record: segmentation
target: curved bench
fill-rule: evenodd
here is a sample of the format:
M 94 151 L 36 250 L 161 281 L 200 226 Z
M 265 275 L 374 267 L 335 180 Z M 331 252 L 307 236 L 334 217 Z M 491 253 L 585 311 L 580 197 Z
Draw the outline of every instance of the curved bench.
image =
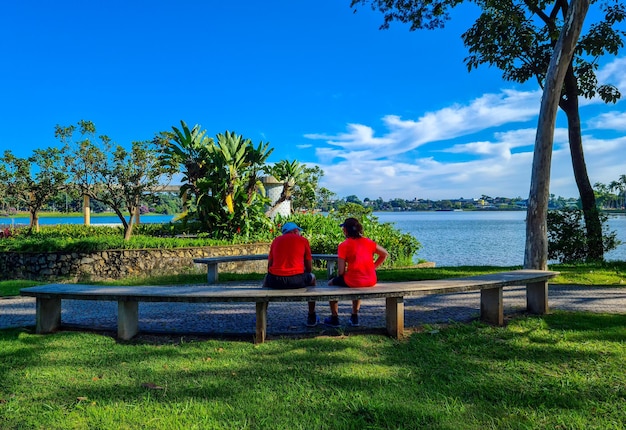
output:
M 486 322 L 503 325 L 504 313 L 502 287 L 527 285 L 527 307 L 529 312 L 540 314 L 546 313 L 548 309 L 547 296 L 549 279 L 557 276 L 558 272 L 535 270 L 518 270 L 470 277 L 437 280 L 398 282 L 381 282 L 370 288 L 350 288 L 321 286 L 290 290 L 276 290 L 263 288 L 259 285 L 247 286 L 217 285 L 167 286 L 103 286 L 68 284 L 52 284 L 21 289 L 20 295 L 36 297 L 36 333 L 50 333 L 61 327 L 61 300 L 97 300 L 118 302 L 118 339 L 127 340 L 138 334 L 138 302 L 181 302 L 200 303 L 223 302 L 256 302 L 256 332 L 255 343 L 265 342 L 267 326 L 267 310 L 270 302 L 287 302 L 344 300 L 386 298 L 386 330 L 389 335 L 398 338 L 404 334 L 404 298 L 409 297 L 436 294 L 446 294 L 480 290 L 481 294 L 480 301 L 480 319 Z

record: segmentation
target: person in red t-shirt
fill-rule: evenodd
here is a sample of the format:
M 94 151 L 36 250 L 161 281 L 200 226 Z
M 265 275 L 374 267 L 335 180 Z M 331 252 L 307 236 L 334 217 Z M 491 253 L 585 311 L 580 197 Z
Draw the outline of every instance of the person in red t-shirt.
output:
M 356 218 L 347 218 L 341 225 L 346 239 L 338 247 L 338 261 L 337 265 L 338 275 L 329 281 L 327 285 L 344 286 L 354 288 L 372 287 L 377 283 L 376 269 L 385 261 L 389 254 L 386 249 L 372 240 L 363 236 L 363 227 Z M 325 319 L 324 323 L 332 327 L 339 327 L 338 308 L 338 301 L 330 301 L 331 317 Z M 359 326 L 358 316 L 361 300 L 354 300 L 352 304 L 352 311 L 350 322 L 352 326 Z
M 301 229 L 298 225 L 292 222 L 286 222 L 282 228 L 282 235 L 274 239 L 270 246 L 268 258 L 268 272 L 264 281 L 264 287 L 278 289 L 286 289 L 303 288 L 316 285 L 315 276 L 312 272 L 312 255 L 308 239 L 300 235 Z M 310 327 L 317 325 L 318 321 L 315 311 L 315 301 L 308 302 L 309 312 L 306 325 Z

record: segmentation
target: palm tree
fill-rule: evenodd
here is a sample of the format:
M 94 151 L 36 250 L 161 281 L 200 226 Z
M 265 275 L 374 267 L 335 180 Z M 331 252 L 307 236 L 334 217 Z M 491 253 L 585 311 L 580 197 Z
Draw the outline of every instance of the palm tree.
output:
M 626 174 L 622 174 L 619 179 L 618 182 L 619 183 L 618 187 L 620 194 L 622 197 L 621 209 L 624 209 L 626 206 Z
M 612 192 L 615 191 L 619 191 L 620 186 L 620 183 L 617 181 L 611 181 L 608 186 L 608 190 Z M 611 199 L 610 201 L 612 204 L 611 206 L 615 208 L 619 205 L 619 192 L 617 194 L 611 195 Z
M 180 194 L 183 204 L 183 217 L 187 215 L 189 210 L 190 197 L 195 196 L 196 203 L 202 198 L 203 192 L 199 184 L 212 168 L 211 163 L 215 149 L 214 139 L 206 137 L 206 130 L 201 130 L 201 125 L 195 125 L 191 130 L 181 119 L 181 130 L 173 126 L 172 131 L 162 132 L 153 139 L 154 143 L 161 148 L 161 163 L 172 168 L 181 167 L 184 183 L 181 187 Z

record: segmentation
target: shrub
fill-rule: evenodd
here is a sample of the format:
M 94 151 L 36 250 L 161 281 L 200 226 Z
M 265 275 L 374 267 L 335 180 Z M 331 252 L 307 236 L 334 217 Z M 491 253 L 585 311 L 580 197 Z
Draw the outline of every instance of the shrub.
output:
M 587 243 L 587 238 L 582 209 L 574 208 L 564 208 L 566 209 L 552 210 L 548 211 L 547 217 L 548 239 L 548 258 L 563 263 L 586 262 L 589 260 L 589 251 Z M 603 248 L 605 252 L 615 249 L 620 243 L 616 236 L 616 232 L 609 232 L 606 222 L 608 218 L 605 214 L 600 214 L 600 220 L 603 226 Z
M 29 232 L 28 228 L 15 229 L 14 234 L 6 240 L 0 241 L 0 251 L 29 252 L 93 252 L 111 249 L 144 249 L 226 245 L 234 243 L 251 243 L 255 241 L 229 241 L 210 238 L 208 234 L 186 235 L 188 237 L 177 237 L 173 234 L 164 234 L 167 232 L 180 231 L 166 224 L 146 224 L 139 228 L 142 232 L 133 236 L 126 242 L 120 234 L 120 227 L 72 225 L 42 226 L 39 232 Z M 151 232 L 155 234 L 145 234 Z
M 366 209 L 359 205 L 355 205 L 357 209 L 353 210 L 352 204 L 347 204 L 341 209 L 326 216 L 319 214 L 295 214 L 286 219 L 277 219 L 277 227 L 287 221 L 296 222 L 303 230 L 303 235 L 309 239 L 313 253 L 328 254 L 336 254 L 338 244 L 344 240 L 343 232 L 339 225 L 347 217 L 354 217 L 360 220 L 364 228 L 365 235 L 387 249 L 390 255 L 389 259 L 385 262 L 385 266 L 392 266 L 413 265 L 415 255 L 421 246 L 418 240 L 409 234 L 400 232 L 390 223 L 380 223 L 372 213 L 371 209 Z
M 268 243 L 280 234 L 280 226 L 288 220 L 296 222 L 304 230 L 303 235 L 309 239 L 313 253 L 326 254 L 336 254 L 338 244 L 345 239 L 339 224 L 348 216 L 357 217 L 363 224 L 366 236 L 377 242 L 389 251 L 391 257 L 384 263 L 387 267 L 413 264 L 415 254 L 422 246 L 412 235 L 399 232 L 389 223 L 380 223 L 370 210 L 357 205 L 348 204 L 340 210 L 325 216 L 321 214 L 296 214 L 286 218 L 277 217 L 267 229 L 259 229 L 251 234 L 236 234 L 233 238 L 227 239 L 218 238 L 219 234 L 203 231 L 200 222 L 179 222 L 160 224 L 140 224 L 134 227 L 134 235 L 126 242 L 120 233 L 121 227 L 109 226 L 88 226 L 77 224 L 67 224 L 41 227 L 39 232 L 30 231 L 26 228 L 15 229 L 10 236 L 0 241 L 0 251 L 31 252 L 93 252 L 111 249 L 139 249 L 208 246 L 253 243 Z

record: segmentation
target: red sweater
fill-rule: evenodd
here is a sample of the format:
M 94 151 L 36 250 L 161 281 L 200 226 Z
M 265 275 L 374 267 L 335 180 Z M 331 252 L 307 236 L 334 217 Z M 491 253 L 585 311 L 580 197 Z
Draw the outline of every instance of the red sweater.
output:
M 345 284 L 351 287 L 370 287 L 376 285 L 377 279 L 373 258 L 376 247 L 376 243 L 370 239 L 365 237 L 359 238 L 348 238 L 338 246 L 338 257 L 346 261 L 346 269 L 344 275 Z
M 269 256 L 270 265 L 267 271 L 276 276 L 291 276 L 304 273 L 305 271 L 304 260 L 312 260 L 311 251 L 309 241 L 304 237 L 294 233 L 286 233 L 274 239 L 270 247 Z

